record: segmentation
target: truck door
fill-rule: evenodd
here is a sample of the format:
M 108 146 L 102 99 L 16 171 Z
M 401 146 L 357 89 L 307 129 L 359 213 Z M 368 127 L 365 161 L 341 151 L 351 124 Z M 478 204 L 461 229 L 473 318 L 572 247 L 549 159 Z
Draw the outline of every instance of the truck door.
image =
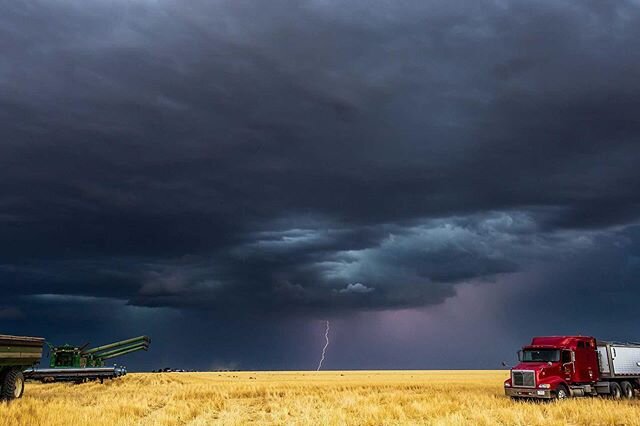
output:
M 563 377 L 567 383 L 573 383 L 575 380 L 576 371 L 575 364 L 575 353 L 570 350 L 562 350 L 561 357 L 561 370 Z

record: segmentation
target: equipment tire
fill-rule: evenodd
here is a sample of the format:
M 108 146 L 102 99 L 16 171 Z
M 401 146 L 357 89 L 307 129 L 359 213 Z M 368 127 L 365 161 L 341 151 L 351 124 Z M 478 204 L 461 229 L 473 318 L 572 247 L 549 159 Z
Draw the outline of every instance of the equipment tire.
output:
M 559 400 L 563 400 L 569 398 L 570 394 L 568 389 L 565 385 L 561 384 L 559 384 L 555 392 L 555 399 Z
M 617 382 L 614 382 L 610 383 L 610 393 L 609 395 L 611 399 L 621 399 L 622 395 L 622 391 L 620 386 Z
M 622 398 L 627 399 L 632 399 L 634 395 L 634 391 L 633 387 L 630 382 L 626 381 L 624 381 L 620 383 Z
M 21 398 L 24 392 L 24 388 L 25 380 L 22 371 L 15 369 L 11 369 L 4 374 L 1 379 L 0 394 L 0 399 L 5 400 L 11 400 Z

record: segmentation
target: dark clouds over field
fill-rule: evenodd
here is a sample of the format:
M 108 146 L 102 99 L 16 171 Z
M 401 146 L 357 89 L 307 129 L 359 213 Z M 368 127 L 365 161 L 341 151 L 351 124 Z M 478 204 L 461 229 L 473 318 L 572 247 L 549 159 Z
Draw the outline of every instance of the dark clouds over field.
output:
M 51 1 L 0 2 L 0 323 L 4 332 L 42 334 L 54 340 L 112 339 L 145 332 L 154 335 L 154 359 L 137 356 L 131 363 L 147 368 L 159 362 L 206 368 L 231 364 L 247 368 L 313 368 L 324 318 L 333 319 L 336 343 L 325 365 L 329 368 L 493 367 L 533 333 L 580 333 L 640 340 L 634 319 L 640 272 L 640 145 L 640 6 L 637 2 L 337 0 L 273 1 Z M 195 337 L 207 339 L 196 355 L 169 342 L 187 344 Z M 468 351 L 468 343 L 492 342 L 485 351 Z M 449 337 L 454 341 L 447 350 L 433 345 Z

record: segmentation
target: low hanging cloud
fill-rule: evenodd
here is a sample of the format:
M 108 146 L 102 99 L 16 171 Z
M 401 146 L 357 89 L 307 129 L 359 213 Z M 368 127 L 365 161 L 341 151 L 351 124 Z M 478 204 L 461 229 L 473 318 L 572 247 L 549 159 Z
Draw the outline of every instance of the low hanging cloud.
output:
M 361 283 L 352 283 L 354 284 L 349 284 L 344 288 L 339 290 L 339 293 L 368 293 L 374 291 L 375 289 L 367 286 Z
M 373 229 L 327 228 L 327 221 L 322 222 L 322 227 L 288 230 L 260 231 L 222 253 L 215 255 L 183 257 L 151 262 L 122 258 L 117 263 L 124 266 L 117 276 L 109 271 L 98 272 L 77 261 L 35 270 L 25 267 L 16 272 L 31 286 L 14 288 L 15 293 L 43 295 L 72 289 L 99 297 L 122 299 L 131 305 L 205 310 L 224 315 L 232 312 L 295 313 L 301 311 L 337 311 L 402 308 L 437 304 L 454 295 L 459 284 L 492 282 L 502 275 L 531 270 L 541 265 L 570 261 L 597 248 L 600 239 L 605 236 L 623 246 L 627 244 L 624 234 L 612 237 L 609 232 L 589 230 L 544 231 L 532 215 L 520 212 L 495 212 L 488 214 L 440 219 L 430 219 L 404 226 L 396 225 Z M 55 283 L 56 270 L 66 270 L 64 285 Z M 98 289 L 82 285 L 88 281 L 111 283 Z

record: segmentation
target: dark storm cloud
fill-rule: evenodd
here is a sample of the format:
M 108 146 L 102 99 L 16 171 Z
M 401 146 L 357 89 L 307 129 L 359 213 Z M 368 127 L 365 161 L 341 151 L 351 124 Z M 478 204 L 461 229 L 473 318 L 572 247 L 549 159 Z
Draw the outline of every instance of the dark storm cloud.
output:
M 541 324 L 533 325 L 526 325 L 524 319 L 517 315 L 516 300 L 525 300 L 532 305 L 540 316 L 555 317 L 555 330 L 560 333 L 597 333 L 602 337 L 613 339 L 628 339 L 631 335 L 636 340 L 640 334 L 637 328 L 637 300 L 640 295 L 640 228 L 636 225 L 612 232 L 601 233 L 595 236 L 580 250 L 563 257 L 562 262 L 545 266 L 532 273 L 521 287 L 509 293 L 509 302 L 499 314 L 505 317 L 512 316 L 512 327 L 536 328 L 539 334 Z M 605 317 L 611 321 L 601 321 Z
M 11 298 L 3 309 L 27 311 L 34 295 L 67 295 L 104 298 L 149 307 L 207 308 L 223 313 L 246 311 L 266 313 L 434 305 L 454 295 L 457 283 L 489 281 L 596 243 L 606 229 L 635 222 L 640 212 L 639 85 L 640 10 L 636 2 L 533 2 L 241 1 L 212 2 L 132 1 L 101 2 L 53 1 L 3 2 L 0 17 L 0 226 L 0 278 Z

